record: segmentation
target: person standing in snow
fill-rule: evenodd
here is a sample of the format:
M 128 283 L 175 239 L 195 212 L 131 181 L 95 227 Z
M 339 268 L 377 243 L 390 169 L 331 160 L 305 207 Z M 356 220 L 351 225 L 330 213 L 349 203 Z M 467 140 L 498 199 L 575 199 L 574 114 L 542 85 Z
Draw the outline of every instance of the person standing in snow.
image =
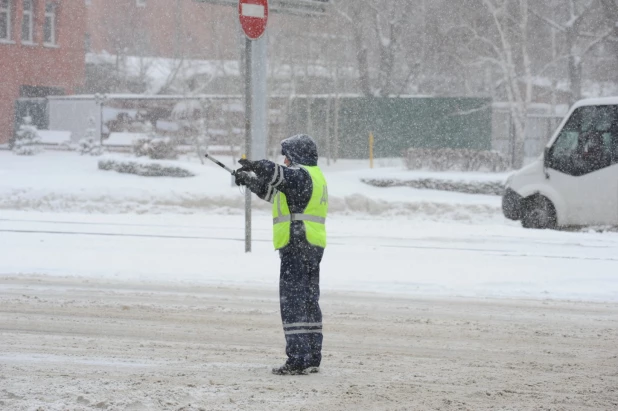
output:
M 319 305 L 320 290 L 319 285 L 319 275 L 320 265 L 326 245 L 326 231 L 325 224 L 328 207 L 327 183 L 317 163 L 318 159 L 317 145 L 309 135 L 299 134 L 283 140 L 281 144 L 285 167 L 267 160 L 251 161 L 243 159 L 239 161 L 242 166 L 235 174 L 235 184 L 245 186 L 262 199 L 273 203 L 273 240 L 275 249 L 279 251 L 281 261 L 280 272 L 280 308 L 286 342 L 287 361 L 282 366 L 273 368 L 272 373 L 279 375 L 293 375 L 319 371 L 323 338 L 322 329 L 322 315 Z

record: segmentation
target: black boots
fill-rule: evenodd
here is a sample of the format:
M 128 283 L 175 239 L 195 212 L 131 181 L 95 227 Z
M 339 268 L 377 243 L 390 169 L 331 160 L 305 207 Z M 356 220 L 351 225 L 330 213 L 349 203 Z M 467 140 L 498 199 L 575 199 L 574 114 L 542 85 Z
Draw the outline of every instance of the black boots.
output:
M 306 375 L 310 373 L 319 373 L 319 367 L 304 367 L 306 368 L 293 367 L 286 363 L 280 367 L 273 368 L 272 373 L 276 375 Z

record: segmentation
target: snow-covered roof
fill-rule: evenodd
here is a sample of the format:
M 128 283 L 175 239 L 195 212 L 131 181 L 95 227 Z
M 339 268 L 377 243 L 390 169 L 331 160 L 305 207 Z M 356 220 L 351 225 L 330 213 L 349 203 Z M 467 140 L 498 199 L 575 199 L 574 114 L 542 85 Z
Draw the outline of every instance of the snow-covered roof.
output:
M 222 94 L 207 94 L 185 95 L 171 94 L 167 95 L 163 94 L 137 94 L 115 93 L 109 94 L 101 94 L 97 95 L 93 94 L 50 96 L 46 98 L 53 100 L 94 100 L 98 97 L 107 100 L 209 100 L 218 99 L 239 100 L 243 100 L 245 96 L 232 94 L 228 95 Z M 290 94 L 282 95 L 274 93 L 269 96 L 272 98 L 333 98 L 337 96 L 340 98 L 361 98 L 365 95 L 358 93 L 341 93 L 337 94 L 333 93 L 327 94 Z M 435 96 L 421 94 L 417 95 L 412 95 L 404 94 L 390 97 L 405 99 L 416 99 L 431 98 Z M 244 106 L 235 106 L 233 103 L 228 105 L 224 105 L 229 111 L 244 110 Z
M 149 80 L 148 92 L 152 93 L 156 93 L 160 91 L 176 77 L 185 78 L 190 78 L 197 75 L 207 75 L 213 78 L 218 77 L 226 77 L 231 76 L 240 77 L 241 69 L 238 60 L 203 60 L 175 59 L 155 57 L 124 56 L 120 62 L 120 68 L 127 76 L 142 77 Z M 105 52 L 100 54 L 90 53 L 86 53 L 86 63 L 95 65 L 106 64 L 116 65 L 118 57 Z
M 214 95 L 216 94 L 208 95 L 162 95 L 140 94 L 100 94 L 98 96 L 109 100 L 113 99 L 118 100 L 189 100 L 212 99 L 240 99 L 243 97 L 239 95 Z M 53 100 L 91 100 L 95 99 L 98 95 L 90 94 L 85 94 L 81 95 L 49 96 L 48 99 Z
M 604 105 L 618 105 L 618 96 L 613 96 L 615 97 L 610 97 L 592 98 L 580 100 L 575 103 L 573 107 L 574 108 L 585 106 Z
M 566 104 L 562 104 L 552 105 L 548 103 L 530 103 L 527 105 L 528 113 L 541 117 L 545 116 L 554 117 L 561 117 L 565 115 L 569 110 L 570 106 Z M 492 101 L 492 107 L 495 112 L 509 112 L 511 107 L 512 103 L 500 101 Z
M 144 133 L 117 132 L 113 132 L 106 140 L 103 140 L 103 144 L 107 146 L 130 146 L 138 139 L 147 137 L 148 136 Z
M 172 110 L 172 118 L 178 119 L 185 118 L 191 118 L 195 111 L 201 112 L 204 111 L 204 108 L 200 102 L 196 99 L 183 99 L 175 104 Z
M 217 78 L 241 78 L 242 70 L 239 60 L 204 60 L 176 59 L 156 57 L 125 56 L 121 59 L 104 51 L 103 53 L 86 53 L 86 63 L 94 65 L 106 64 L 115 66 L 120 63 L 119 70 L 129 77 L 138 77 L 148 82 L 148 93 L 157 93 L 164 89 L 174 88 L 174 81 L 181 79 L 186 80 L 198 76 L 206 76 L 211 80 Z M 303 77 L 307 76 L 325 78 L 333 78 L 332 68 L 319 64 L 274 64 L 269 67 L 269 77 L 280 80 L 288 80 L 294 77 Z M 337 76 L 342 77 L 355 78 L 359 75 L 355 67 L 342 67 L 337 70 Z
M 43 144 L 58 145 L 67 142 L 71 141 L 71 131 L 46 130 L 38 130 L 37 132 Z

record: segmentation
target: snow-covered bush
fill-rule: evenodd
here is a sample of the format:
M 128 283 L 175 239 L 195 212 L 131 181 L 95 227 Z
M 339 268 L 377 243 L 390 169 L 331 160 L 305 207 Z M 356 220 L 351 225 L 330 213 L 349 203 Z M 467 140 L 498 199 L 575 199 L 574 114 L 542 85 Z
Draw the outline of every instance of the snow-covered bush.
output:
M 144 130 L 146 137 L 137 139 L 133 144 L 133 152 L 137 157 L 146 156 L 152 159 L 176 159 L 178 156 L 177 144 L 174 140 L 168 137 L 157 137 L 151 125 L 148 122 Z
M 96 136 L 96 127 L 94 118 L 90 117 L 89 120 L 89 126 L 85 133 L 85 136 L 79 140 L 78 145 L 78 149 L 81 155 L 88 154 L 94 156 L 99 156 L 103 154 L 105 150 L 100 141 Z
M 503 195 L 504 191 L 504 183 L 502 180 L 490 181 L 459 181 L 435 178 L 418 178 L 409 180 L 389 179 L 361 179 L 362 183 L 377 187 L 409 187 L 419 189 L 425 189 L 456 192 L 470 194 L 497 195 Z
M 133 146 L 133 152 L 137 157 L 146 156 L 152 159 L 176 159 L 178 156 L 177 145 L 170 137 L 155 137 L 153 138 L 147 137 L 136 139 Z
M 76 144 L 70 141 L 65 141 L 61 143 L 57 146 L 63 151 L 76 151 L 80 149 L 79 144 L 79 143 Z
M 34 125 L 33 126 L 31 117 L 24 117 L 24 123 L 20 126 L 13 143 L 12 151 L 18 155 L 34 155 L 43 151 L 41 144 L 41 139 L 38 133 L 38 128 Z
M 196 174 L 179 166 L 159 163 L 154 162 L 150 163 L 142 161 L 113 159 L 101 159 L 98 163 L 99 170 L 116 171 L 120 173 L 125 173 L 153 177 L 192 177 Z
M 136 157 L 139 157 L 148 156 L 149 150 L 149 144 L 151 139 L 147 137 L 143 137 L 137 139 L 133 141 L 133 147 L 132 145 L 133 153 Z
M 436 171 L 486 171 L 499 172 L 509 170 L 509 161 L 500 153 L 495 151 L 462 149 L 449 149 L 451 148 L 439 149 L 409 148 L 405 156 L 405 161 L 408 169 L 426 169 Z

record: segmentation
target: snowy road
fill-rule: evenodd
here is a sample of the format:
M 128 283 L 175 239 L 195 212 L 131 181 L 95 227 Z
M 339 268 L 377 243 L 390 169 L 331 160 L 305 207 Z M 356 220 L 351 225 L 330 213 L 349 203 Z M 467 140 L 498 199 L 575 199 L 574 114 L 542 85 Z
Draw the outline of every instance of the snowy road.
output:
M 515 225 L 439 223 L 404 219 L 335 216 L 329 220 L 329 246 L 323 263 L 322 284 L 324 289 L 396 293 L 414 295 L 494 297 L 498 296 L 618 301 L 618 234 L 523 230 Z M 270 243 L 270 218 L 264 213 L 256 213 L 254 220 L 254 253 L 243 254 L 243 217 L 239 215 L 107 215 L 6 212 L 0 218 L 0 243 L 3 255 L 0 275 L 23 273 L 179 284 L 230 285 L 277 287 L 278 258 Z
M 329 222 L 330 243 L 322 267 L 322 306 L 325 316 L 325 357 L 320 375 L 283 378 L 269 374 L 269 367 L 283 361 L 283 342 L 277 299 L 278 258 L 271 248 L 269 218 L 266 213 L 255 213 L 253 253 L 244 254 L 242 215 L 123 215 L 36 213 L 3 210 L 0 219 L 0 408 L 10 410 L 298 410 L 517 409 L 613 409 L 617 408 L 618 360 L 615 342 L 618 337 L 618 234 L 612 233 L 529 231 L 510 224 L 443 222 L 333 215 Z
M 276 290 L 179 285 L 167 285 L 41 276 L 0 277 L 0 408 L 4 410 L 257 410 L 478 410 L 505 409 L 608 410 L 617 408 L 618 364 L 615 342 L 618 337 L 618 305 L 605 303 L 451 298 L 443 299 L 393 297 L 368 294 L 324 292 L 322 303 L 325 319 L 324 359 L 319 375 L 284 377 L 271 375 L 268 367 L 282 363 L 284 342 L 279 318 Z

